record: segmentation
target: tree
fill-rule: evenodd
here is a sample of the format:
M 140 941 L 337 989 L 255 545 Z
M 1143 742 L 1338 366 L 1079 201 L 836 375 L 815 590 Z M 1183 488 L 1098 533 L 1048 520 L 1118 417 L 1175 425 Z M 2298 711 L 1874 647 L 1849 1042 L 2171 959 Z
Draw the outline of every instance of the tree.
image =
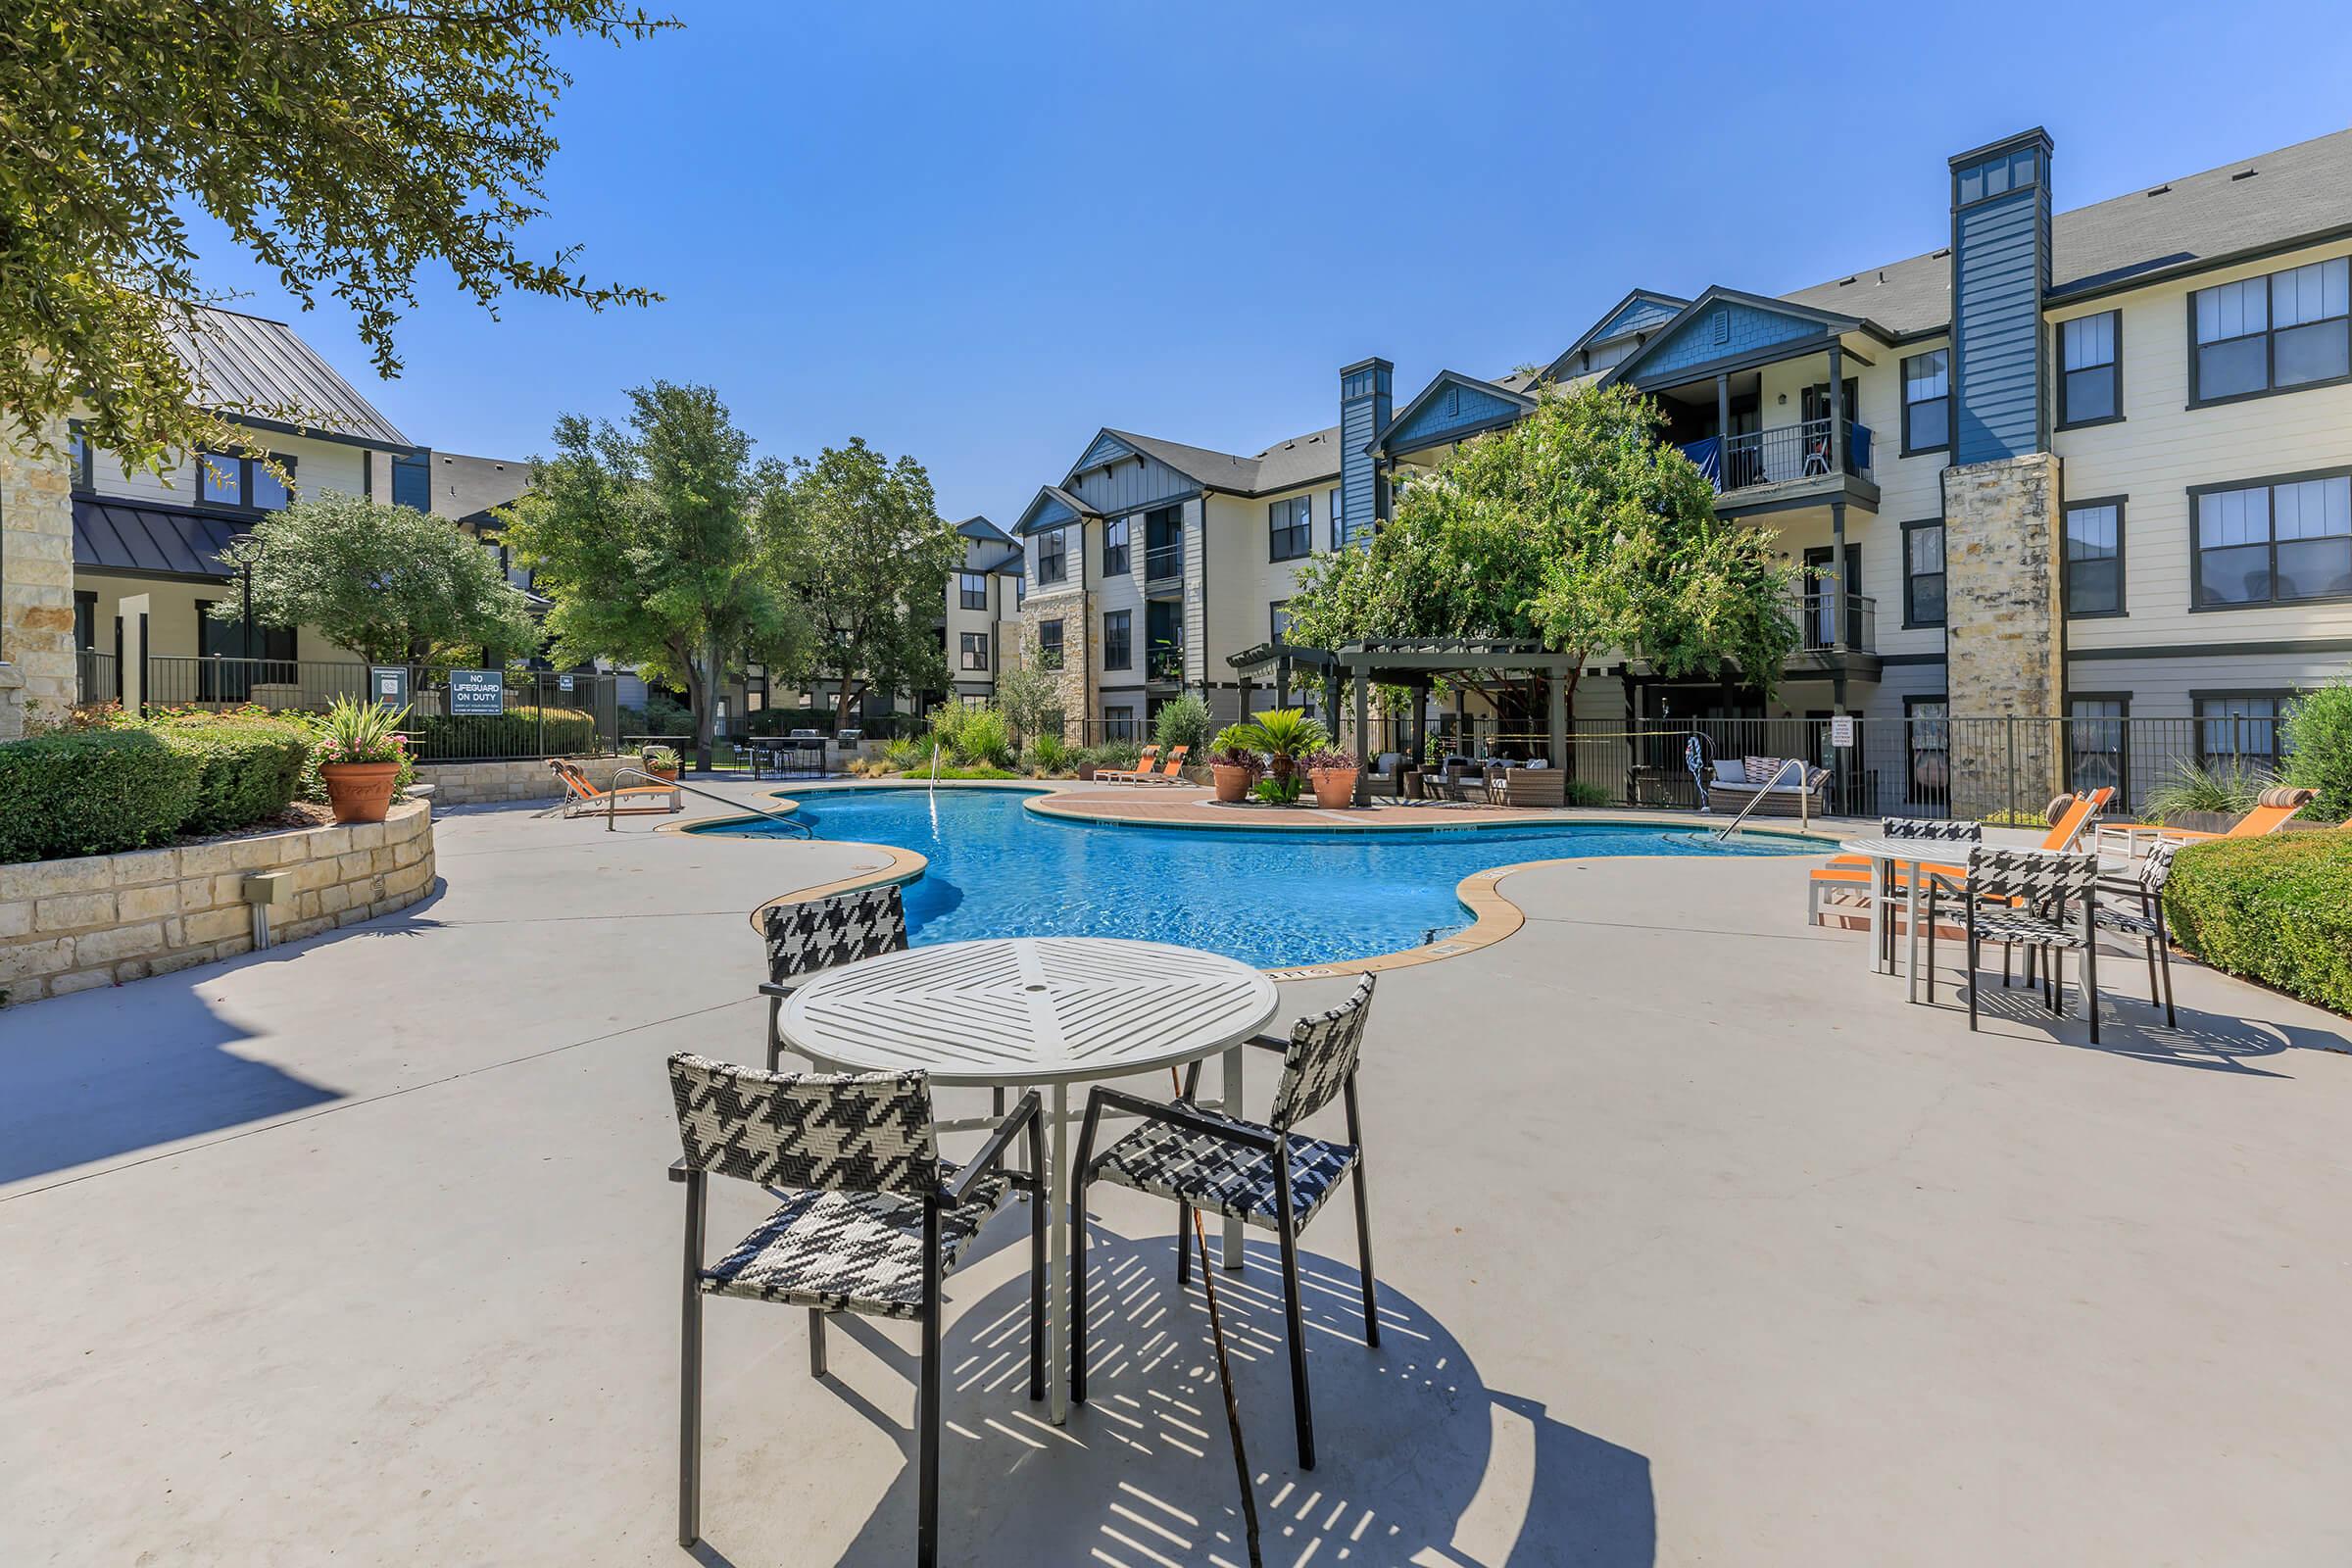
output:
M 1060 683 L 1033 658 L 1013 661 L 999 672 L 994 684 L 994 705 L 1004 713 L 1012 730 L 1016 747 L 1040 736 L 1052 723 L 1058 739 L 1064 700 Z
M 694 714 L 697 766 L 710 766 L 717 687 L 724 683 L 727 656 L 739 654 L 792 670 L 806 643 L 806 621 L 761 569 L 763 541 L 782 510 L 788 472 L 781 463 L 751 460 L 752 443 L 710 388 L 659 382 L 628 392 L 633 409 L 627 430 L 568 414 L 554 428 L 555 457 L 533 462 L 531 488 L 507 513 L 504 539 L 537 572 L 536 583 L 556 601 L 546 619 L 562 661 L 608 658 L 685 687 Z
M 541 214 L 541 176 L 557 145 L 548 119 L 569 77 L 552 60 L 551 42 L 571 35 L 622 42 L 676 24 L 612 0 L 0 0 L 0 420 L 35 434 L 84 403 L 88 438 L 133 462 L 157 464 L 202 443 L 245 450 L 251 439 L 219 414 L 317 423 L 318 410 L 240 404 L 223 410 L 172 346 L 214 297 L 198 287 L 187 215 L 207 213 L 309 309 L 322 290 L 349 303 L 380 374 L 400 370 L 392 332 L 423 264 L 438 262 L 485 308 L 509 291 L 573 300 L 593 308 L 652 301 L 645 289 L 594 283 L 570 270 L 572 249 L 526 261 L 519 232 Z
M 1535 410 L 1516 424 L 1466 442 L 1435 472 L 1408 480 L 1399 491 L 1395 517 L 1366 547 L 1311 561 L 1289 604 L 1292 641 L 1323 648 L 1362 638 L 1430 637 L 1533 641 L 1579 658 L 1566 680 L 1570 700 L 1583 661 L 1606 653 L 1630 654 L 1664 675 L 1715 674 L 1731 663 L 1768 695 L 1800 634 L 1788 608 L 1791 568 L 1776 559 L 1771 535 L 1717 517 L 1710 483 L 1679 450 L 1659 440 L 1660 415 L 1629 388 L 1544 389 Z
M 810 665 L 817 675 L 837 680 L 836 722 L 843 725 L 862 685 L 886 692 L 935 690 L 948 682 L 937 626 L 949 576 L 961 561 L 963 540 L 938 515 L 932 486 L 924 466 L 908 456 L 888 460 L 858 437 L 844 448 L 825 448 L 815 460 L 796 460 L 790 487 L 788 525 L 778 531 L 772 554 L 776 571 L 807 609 L 811 628 Z
M 544 637 L 522 594 L 508 583 L 491 552 L 448 522 L 408 508 L 326 491 L 268 515 L 223 553 L 230 566 L 249 571 L 255 622 L 287 626 L 312 625 L 372 662 L 411 662 L 440 655 L 470 660 L 478 648 L 494 662 L 536 651 Z M 245 612 L 242 594 L 215 600 L 210 612 L 217 618 L 236 621 Z

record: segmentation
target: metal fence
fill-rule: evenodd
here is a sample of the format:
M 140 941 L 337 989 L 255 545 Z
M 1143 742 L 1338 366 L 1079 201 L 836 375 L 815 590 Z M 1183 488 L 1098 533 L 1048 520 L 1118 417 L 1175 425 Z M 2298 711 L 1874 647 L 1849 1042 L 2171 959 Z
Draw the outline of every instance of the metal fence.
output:
M 403 727 L 420 760 L 508 760 L 614 753 L 619 742 L 618 677 L 609 673 L 507 669 L 499 713 L 454 712 L 450 667 L 409 666 L 410 713 Z M 369 665 L 354 662 L 151 655 L 143 668 L 143 697 L 146 707 L 233 708 L 252 705 L 274 710 L 322 711 L 341 696 L 365 701 L 372 694 Z M 122 695 L 111 656 L 84 653 L 81 674 L 83 701 L 115 701 Z
M 1918 715 L 1850 719 L 1850 745 L 1837 746 L 1834 720 L 1823 718 L 1573 720 L 1566 738 L 1570 777 L 1606 792 L 1610 805 L 1691 808 L 1697 799 L 1685 760 L 1688 740 L 1699 735 L 1707 760 L 1796 759 L 1830 770 L 1826 809 L 1844 816 L 1899 815 L 2038 822 L 2053 796 L 2069 790 L 2116 789 L 2108 814 L 2133 814 L 2187 767 L 2235 769 L 2260 779 L 2276 772 L 2282 760 L 2279 723 L 2263 716 L 2189 718 L 1954 717 Z M 1541 757 L 1547 746 L 1544 732 L 1474 719 L 1460 725 L 1449 719 L 1432 728 L 1431 751 L 1440 757 Z M 1403 721 L 1385 717 L 1372 722 L 1367 753 L 1404 752 Z

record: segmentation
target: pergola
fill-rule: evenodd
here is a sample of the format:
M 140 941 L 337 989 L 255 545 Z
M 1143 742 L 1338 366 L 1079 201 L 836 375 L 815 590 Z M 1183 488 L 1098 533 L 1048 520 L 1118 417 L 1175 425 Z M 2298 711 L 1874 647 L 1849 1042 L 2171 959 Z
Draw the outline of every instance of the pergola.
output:
M 1271 671 L 1279 705 L 1289 707 L 1292 682 L 1301 671 L 1320 671 L 1330 712 L 1340 712 L 1342 683 L 1351 683 L 1353 728 L 1359 750 L 1368 731 L 1368 689 L 1373 685 L 1398 685 L 1425 693 L 1438 676 L 1525 670 L 1548 676 L 1547 763 L 1556 769 L 1566 766 L 1566 678 L 1579 664 L 1577 656 L 1545 649 L 1540 643 L 1494 639 L 1421 638 L 1354 641 L 1324 651 L 1276 639 L 1229 657 L 1239 682 L 1242 713 L 1249 714 L 1251 685 Z M 1418 759 L 1426 748 L 1427 704 L 1413 704 L 1412 755 Z M 1357 805 L 1368 800 L 1368 769 L 1358 775 Z

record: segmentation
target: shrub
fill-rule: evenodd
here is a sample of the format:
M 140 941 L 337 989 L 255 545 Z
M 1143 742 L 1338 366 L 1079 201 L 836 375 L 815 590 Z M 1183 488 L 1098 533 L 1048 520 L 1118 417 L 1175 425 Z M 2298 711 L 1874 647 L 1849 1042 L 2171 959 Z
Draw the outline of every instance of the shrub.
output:
M 441 715 L 412 716 L 407 726 L 413 750 L 420 760 L 460 760 L 563 756 L 593 751 L 598 743 L 595 716 L 586 710 L 566 708 L 523 706 L 510 708 L 499 715 Z
M 1058 733 L 1048 730 L 1039 732 L 1031 744 L 1029 761 L 1036 771 L 1043 773 L 1060 772 L 1069 769 L 1071 749 Z
M 2317 797 L 2306 812 L 2313 820 L 2343 821 L 2352 817 L 2352 685 L 2342 680 L 2297 699 L 2287 710 L 2283 724 L 2283 740 L 2290 753 L 2283 770 L 2283 782 L 2313 789 Z
M 617 710 L 622 733 L 632 736 L 691 737 L 694 732 L 694 719 L 690 710 L 663 692 L 650 690 L 644 708 L 622 708 Z M 769 719 L 770 712 L 798 712 L 804 710 L 762 710 L 747 716 L 747 734 L 782 733 L 787 726 Z
M 1197 751 L 1202 747 L 1210 734 L 1211 718 L 1205 703 L 1197 696 L 1185 695 L 1171 699 L 1162 706 L 1154 721 L 1154 738 L 1160 747 L 1163 757 L 1179 745 L 1190 747 Z
M 158 731 L 117 728 L 48 734 L 0 746 L 0 862 L 112 853 L 159 844 L 172 837 L 198 805 L 204 762 L 197 749 L 174 747 Z
M 2199 763 L 2183 759 L 2177 762 L 2174 776 L 2149 795 L 2142 811 L 2149 821 L 2164 822 L 2196 812 L 2237 817 L 2255 807 L 2262 790 L 2274 782 L 2267 773 L 2232 760 Z
M 1141 744 L 1133 740 L 1115 739 L 1103 743 L 1095 749 L 1097 765 L 1101 768 L 1119 770 L 1131 770 L 1141 761 Z
M 2195 844 L 2180 852 L 2164 895 L 2167 919 L 2180 945 L 2217 968 L 2252 979 L 2339 1012 L 2352 1012 L 2352 832 L 2331 830 Z
M 1009 768 L 1015 760 L 1010 727 L 1004 715 L 994 708 L 976 708 L 965 710 L 956 728 L 954 742 L 957 761 L 965 765 L 982 765 L 1000 768 Z
M 1564 802 L 1567 807 L 1605 808 L 1614 804 L 1613 795 L 1608 788 L 1588 780 L 1570 779 L 1564 784 Z
M 884 749 L 882 761 L 889 770 L 906 772 L 927 767 L 932 754 L 929 743 L 922 738 L 905 737 L 888 742 Z
M 172 748 L 195 759 L 199 770 L 197 799 L 178 830 L 190 834 L 223 833 L 247 827 L 280 815 L 296 797 L 311 748 L 310 736 L 301 728 L 291 723 L 231 717 L 209 723 L 177 722 L 156 730 Z

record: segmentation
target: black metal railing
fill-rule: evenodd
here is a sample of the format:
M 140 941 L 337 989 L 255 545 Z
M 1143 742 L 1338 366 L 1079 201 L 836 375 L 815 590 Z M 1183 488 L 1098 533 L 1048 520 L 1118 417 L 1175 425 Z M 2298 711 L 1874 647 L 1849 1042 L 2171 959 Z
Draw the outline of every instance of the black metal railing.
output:
M 1184 651 L 1181 645 L 1162 645 L 1148 650 L 1146 657 L 1146 676 L 1148 681 L 1181 681 L 1184 671 Z
M 1184 553 L 1181 541 L 1148 548 L 1146 555 L 1146 581 L 1158 582 L 1181 579 L 1184 574 Z
M 1858 652 L 1875 652 L 1875 601 L 1871 596 L 1816 591 L 1793 594 L 1788 611 L 1799 630 L 1802 648 L 1813 652 L 1841 646 Z M 1842 601 L 1844 618 L 1841 625 L 1838 615 Z
M 1727 439 L 1711 437 L 1685 445 L 1682 449 L 1712 482 L 1719 493 L 1832 474 L 1831 419 L 1822 417 L 1760 430 L 1734 434 Z M 1846 424 L 1844 471 L 1863 478 L 1872 477 L 1874 442 L 1872 428 L 1849 419 Z
M 84 704 L 119 702 L 122 696 L 119 662 L 114 654 L 88 649 L 76 650 L 77 703 Z

